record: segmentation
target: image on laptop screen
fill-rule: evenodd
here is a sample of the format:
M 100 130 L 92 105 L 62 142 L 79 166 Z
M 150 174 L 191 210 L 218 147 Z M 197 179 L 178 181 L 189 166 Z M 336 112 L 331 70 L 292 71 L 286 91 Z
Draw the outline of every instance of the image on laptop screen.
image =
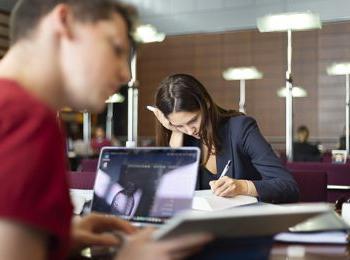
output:
M 179 211 L 191 208 L 197 177 L 199 161 L 199 152 L 198 148 L 181 148 L 177 149 L 167 148 L 115 148 L 107 147 L 101 151 L 94 188 L 94 194 L 92 206 L 92 210 L 109 214 L 117 215 L 130 220 L 157 222 L 156 220 L 169 218 Z

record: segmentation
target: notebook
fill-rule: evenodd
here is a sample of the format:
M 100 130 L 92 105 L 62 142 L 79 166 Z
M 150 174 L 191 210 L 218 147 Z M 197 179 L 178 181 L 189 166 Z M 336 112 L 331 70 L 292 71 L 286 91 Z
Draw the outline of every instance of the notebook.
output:
M 258 202 L 256 198 L 251 196 L 239 195 L 231 198 L 225 197 L 221 197 L 217 196 L 210 190 L 201 190 L 196 192 L 193 200 L 192 209 L 196 210 L 207 211 L 225 210 L 231 208 L 250 204 L 254 204 Z
M 92 206 L 93 211 L 116 215 L 135 223 L 141 224 L 146 223 L 158 224 L 162 223 L 167 219 L 184 210 L 191 209 L 197 177 L 200 155 L 199 149 L 194 147 L 178 148 L 129 148 L 105 147 L 101 151 L 99 159 L 97 173 L 95 182 Z

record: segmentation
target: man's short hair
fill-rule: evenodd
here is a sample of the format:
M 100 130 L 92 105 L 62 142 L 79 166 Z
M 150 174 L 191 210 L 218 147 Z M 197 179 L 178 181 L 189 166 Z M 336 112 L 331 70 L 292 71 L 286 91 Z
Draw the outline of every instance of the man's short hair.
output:
M 309 133 L 309 129 L 304 125 L 302 125 L 298 127 L 297 132 L 297 133 L 304 132 Z
M 29 36 L 36 28 L 42 18 L 55 8 L 59 4 L 67 4 L 71 6 L 76 19 L 82 22 L 94 22 L 111 18 L 113 13 L 117 13 L 122 16 L 126 23 L 128 28 L 129 38 L 133 44 L 132 36 L 133 26 L 133 21 L 137 15 L 136 9 L 133 8 L 129 5 L 123 4 L 119 2 L 114 2 L 110 0 L 18 0 L 11 14 L 10 23 L 10 35 L 11 45 L 15 44 L 16 42 Z

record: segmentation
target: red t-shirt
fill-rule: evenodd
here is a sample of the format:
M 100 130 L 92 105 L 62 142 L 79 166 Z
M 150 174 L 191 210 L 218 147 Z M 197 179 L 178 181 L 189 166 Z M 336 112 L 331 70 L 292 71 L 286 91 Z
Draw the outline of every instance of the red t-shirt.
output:
M 4 79 L 0 79 L 0 190 L 0 219 L 11 220 L 42 231 L 52 237 L 53 244 L 50 248 L 50 259 L 62 259 L 66 256 L 69 245 L 70 227 L 72 212 L 72 207 L 69 196 L 68 184 L 66 172 L 64 138 L 60 131 L 55 112 L 46 105 L 34 97 L 14 81 Z

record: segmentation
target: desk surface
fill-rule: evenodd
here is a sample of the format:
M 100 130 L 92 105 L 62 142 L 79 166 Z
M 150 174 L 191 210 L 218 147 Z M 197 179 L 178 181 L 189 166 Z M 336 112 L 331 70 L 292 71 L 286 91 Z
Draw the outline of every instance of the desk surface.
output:
M 275 243 L 271 251 L 269 260 L 282 260 L 286 259 L 293 260 L 291 259 L 304 260 L 314 260 L 318 259 L 322 260 L 337 259 L 350 259 L 350 247 L 343 245 L 306 244 L 279 243 Z
M 303 244 L 281 243 L 275 243 L 271 251 L 270 255 L 269 260 L 313 260 L 350 259 L 350 247 L 343 245 L 331 245 L 309 244 Z M 98 260 L 112 260 L 114 259 L 106 257 L 96 258 L 96 257 L 92 259 Z M 85 260 L 91 259 L 92 258 L 74 258 L 80 260 L 84 259 Z

